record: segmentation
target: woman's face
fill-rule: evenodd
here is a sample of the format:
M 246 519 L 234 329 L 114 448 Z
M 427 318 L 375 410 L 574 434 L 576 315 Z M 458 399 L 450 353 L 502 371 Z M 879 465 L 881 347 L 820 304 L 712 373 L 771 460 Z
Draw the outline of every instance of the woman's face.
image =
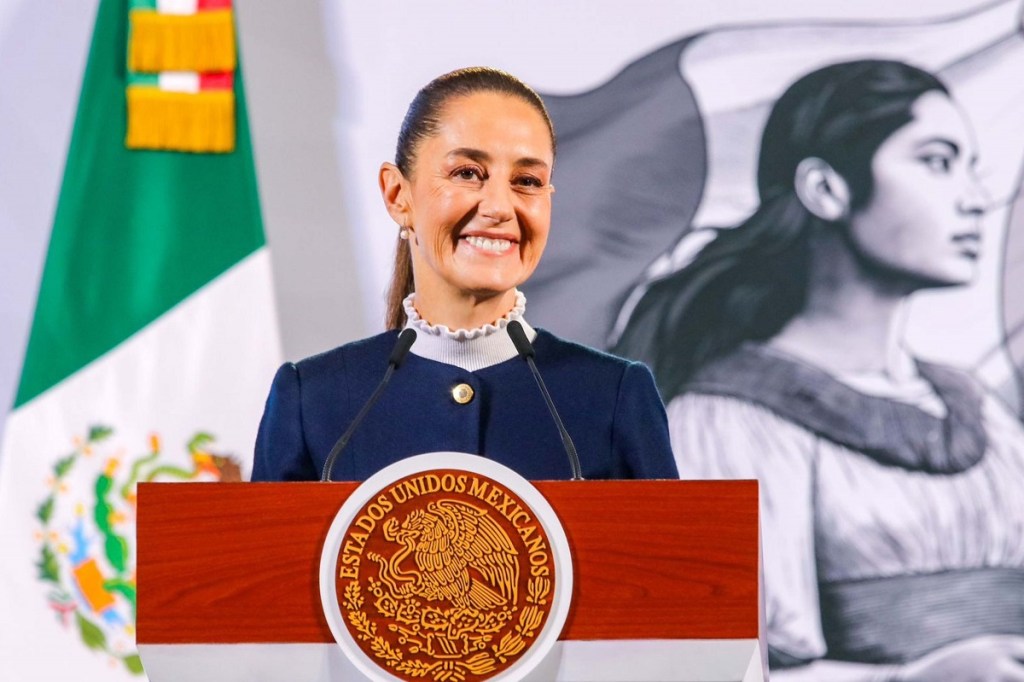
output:
M 935 91 L 923 94 L 912 106 L 913 120 L 897 130 L 879 146 L 872 160 L 873 193 L 868 204 L 850 217 L 850 234 L 854 245 L 869 263 L 915 288 L 964 284 L 975 278 L 981 245 L 981 218 L 984 211 L 985 197 L 975 177 L 976 145 L 963 115 L 946 94 Z
M 550 224 L 553 157 L 551 136 L 545 120 L 531 105 L 518 98 L 499 93 L 483 92 L 451 99 L 442 109 L 437 133 L 417 144 L 408 181 L 410 243 L 417 296 L 470 296 L 484 299 L 504 294 L 526 280 L 535 270 L 547 241 Z

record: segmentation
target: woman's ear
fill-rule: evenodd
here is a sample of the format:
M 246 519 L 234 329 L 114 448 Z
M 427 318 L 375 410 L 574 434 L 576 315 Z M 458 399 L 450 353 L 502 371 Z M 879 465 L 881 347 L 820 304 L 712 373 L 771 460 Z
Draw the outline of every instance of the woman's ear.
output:
M 850 210 L 850 194 L 848 185 L 843 177 L 825 161 L 816 157 L 809 157 L 802 160 L 797 167 L 794 180 L 796 194 L 806 209 L 818 217 L 830 222 L 848 218 Z
M 381 194 L 387 210 L 392 219 L 401 227 L 406 228 L 413 224 L 412 208 L 409 196 L 410 192 L 407 181 L 399 168 L 392 163 L 384 162 L 380 167 L 378 179 Z

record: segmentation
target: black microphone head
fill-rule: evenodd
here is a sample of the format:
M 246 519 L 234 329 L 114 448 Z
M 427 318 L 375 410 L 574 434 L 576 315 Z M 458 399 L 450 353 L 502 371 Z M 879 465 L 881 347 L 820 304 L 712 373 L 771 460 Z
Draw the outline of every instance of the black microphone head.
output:
M 396 369 L 401 365 L 408 353 L 411 347 L 416 340 L 417 336 L 416 332 L 410 328 L 406 328 L 400 333 L 397 341 L 389 357 L 388 363 Z
M 520 357 L 524 359 L 535 356 L 535 352 L 520 322 L 513 320 L 508 323 L 506 327 L 508 333 Z

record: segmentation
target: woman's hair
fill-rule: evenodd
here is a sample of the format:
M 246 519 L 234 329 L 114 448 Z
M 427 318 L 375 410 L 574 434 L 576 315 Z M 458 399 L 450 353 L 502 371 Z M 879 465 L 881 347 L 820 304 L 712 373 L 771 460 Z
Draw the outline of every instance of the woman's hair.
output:
M 418 92 L 409 107 L 399 132 L 395 156 L 395 164 L 406 178 L 410 178 L 415 163 L 417 150 L 421 142 L 437 132 L 445 106 L 451 99 L 483 92 L 493 92 L 515 97 L 529 104 L 541 115 L 549 130 L 553 152 L 556 144 L 553 126 L 542 99 L 534 90 L 514 76 L 503 71 L 486 67 L 469 67 L 450 72 L 433 80 Z M 398 239 L 392 276 L 387 295 L 386 325 L 388 329 L 400 329 L 406 324 L 406 316 L 402 303 L 405 297 L 414 291 L 414 285 L 409 240 Z
M 872 159 L 877 149 L 890 135 L 913 119 L 912 106 L 923 93 L 937 91 L 948 94 L 948 90 L 934 75 L 898 61 L 862 60 L 831 65 L 806 75 L 789 87 L 772 108 L 762 138 L 758 167 L 759 207 L 751 217 L 736 227 L 716 230 L 717 236 L 687 266 L 651 284 L 638 303 L 614 351 L 649 363 L 666 402 L 685 391 L 685 384 L 704 363 L 735 350 L 743 341 L 770 339 L 805 306 L 809 278 L 811 236 L 827 222 L 808 211 L 795 193 L 795 174 L 799 162 L 812 156 L 823 160 L 845 179 L 851 194 L 850 213 L 867 205 L 873 192 Z

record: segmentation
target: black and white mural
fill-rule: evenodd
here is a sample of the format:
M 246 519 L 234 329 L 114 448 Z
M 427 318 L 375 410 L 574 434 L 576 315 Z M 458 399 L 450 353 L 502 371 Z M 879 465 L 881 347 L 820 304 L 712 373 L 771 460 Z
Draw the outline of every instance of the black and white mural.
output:
M 1024 430 L 1020 421 L 1022 299 L 1019 191 L 1024 148 L 1024 53 L 1017 5 L 999 2 L 941 20 L 908 24 L 792 24 L 729 28 L 688 36 L 637 59 L 607 84 L 576 96 L 548 98 L 560 139 L 553 237 L 541 268 L 526 289 L 536 321 L 650 364 L 668 407 L 674 449 L 683 478 L 757 478 L 761 484 L 770 660 L 776 679 L 861 680 L 897 679 L 945 680 L 1024 678 Z

